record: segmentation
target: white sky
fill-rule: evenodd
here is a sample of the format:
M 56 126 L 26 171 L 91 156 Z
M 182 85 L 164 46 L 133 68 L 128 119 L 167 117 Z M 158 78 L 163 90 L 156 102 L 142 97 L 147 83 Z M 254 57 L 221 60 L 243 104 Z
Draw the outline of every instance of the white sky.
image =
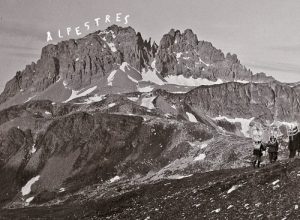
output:
M 46 35 L 47 31 L 55 32 L 59 29 L 64 30 L 69 27 L 83 26 L 84 22 L 91 21 L 98 17 L 103 19 L 106 14 L 113 15 L 118 12 L 125 14 L 130 14 L 129 23 L 135 30 L 141 32 L 144 38 L 150 37 L 159 42 L 163 34 L 167 33 L 172 28 L 182 30 L 190 28 L 198 35 L 198 39 L 210 41 L 216 47 L 220 49 L 225 53 L 230 52 L 237 54 L 242 64 L 256 72 L 263 71 L 282 81 L 300 81 L 300 0 L 290 0 L 286 1 L 278 0 L 191 0 L 184 1 L 180 0 L 153 0 L 149 1 L 143 0 L 49 0 L 17 0 L 0 0 L 0 91 L 2 90 L 6 82 L 14 76 L 17 70 L 23 70 L 25 65 L 37 60 L 40 56 L 41 48 L 47 44 Z M 104 29 L 107 25 L 101 20 L 99 29 Z M 83 31 L 83 35 L 89 32 Z

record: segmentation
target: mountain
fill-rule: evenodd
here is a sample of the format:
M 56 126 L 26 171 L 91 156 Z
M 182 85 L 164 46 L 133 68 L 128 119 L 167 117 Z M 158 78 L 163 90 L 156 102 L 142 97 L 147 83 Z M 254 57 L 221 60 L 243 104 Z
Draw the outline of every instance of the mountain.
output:
M 242 66 L 236 55 L 227 54 L 226 56 L 219 50 L 213 47 L 211 43 L 203 41 L 198 41 L 197 36 L 189 29 L 181 33 L 172 29 L 169 33 L 163 36 L 159 46 L 155 42 L 151 43 L 151 39 L 147 41 L 142 38 L 141 34 L 130 27 L 125 28 L 114 25 L 104 30 L 90 34 L 80 39 L 63 41 L 55 45 L 47 45 L 42 50 L 41 58 L 37 62 L 27 66 L 23 71 L 18 71 L 15 77 L 7 83 L 3 92 L 0 96 L 0 108 L 5 108 L 11 105 L 23 103 L 29 99 L 50 99 L 54 101 L 61 101 L 66 100 L 72 91 L 81 91 L 98 83 L 100 93 L 107 94 L 112 86 L 104 80 L 114 71 L 120 68 L 124 63 L 141 74 L 132 80 L 134 84 L 140 81 L 151 82 L 155 88 L 167 84 L 179 84 L 185 86 L 195 86 L 219 83 L 231 81 L 244 82 L 267 82 L 274 81 L 273 77 L 268 77 L 263 73 L 253 75 L 251 71 Z M 134 86 L 135 91 L 138 91 L 138 87 Z M 60 94 L 55 93 L 59 90 Z
M 225 81 L 242 81 L 261 82 L 274 81 L 273 77 L 268 77 L 262 73 L 254 75 L 251 71 L 245 68 L 240 62 L 235 54 L 231 54 L 229 53 L 225 56 L 222 51 L 215 48 L 210 42 L 202 41 L 198 41 L 197 36 L 189 28 L 182 33 L 178 30 L 172 29 L 169 33 L 164 35 L 161 41 L 156 58 L 156 65 L 158 70 L 163 76 L 176 75 L 184 75 L 185 77 L 204 78 L 215 81 L 219 79 Z
M 284 185 L 273 184 L 286 166 L 288 171 L 284 173 L 294 178 L 300 161 L 288 161 L 288 128 L 300 123 L 300 102 L 299 83 L 282 83 L 262 73 L 254 74 L 240 63 L 236 55 L 229 54 L 225 55 L 206 41 L 199 41 L 196 35 L 189 28 L 183 32 L 172 30 L 163 36 L 159 44 L 143 39 L 141 34 L 132 28 L 113 25 L 105 30 L 96 32 L 76 40 L 72 39 L 44 47 L 40 59 L 28 66 L 7 83 L 0 99 L 0 219 L 61 218 L 85 219 L 156 218 L 172 219 L 193 218 L 219 218 L 220 212 L 227 216 L 239 208 L 237 202 L 244 207 L 236 218 L 257 218 L 261 214 L 252 213 L 255 206 L 260 213 L 272 206 L 265 203 L 265 196 L 278 186 L 290 195 L 296 181 L 280 178 Z M 280 163 L 269 166 L 265 155 L 262 170 L 253 171 L 249 166 L 251 161 L 253 133 L 260 129 L 262 141 L 267 141 L 272 133 L 280 142 L 279 158 Z M 271 212 L 270 217 L 296 217 L 291 204 L 297 202 L 294 196 L 292 202 L 278 208 L 278 213 Z M 254 188 L 255 183 L 267 185 L 265 189 Z M 241 194 L 227 193 L 231 189 Z M 282 197 L 280 201 L 286 202 L 286 197 Z M 179 208 L 178 201 L 185 204 Z

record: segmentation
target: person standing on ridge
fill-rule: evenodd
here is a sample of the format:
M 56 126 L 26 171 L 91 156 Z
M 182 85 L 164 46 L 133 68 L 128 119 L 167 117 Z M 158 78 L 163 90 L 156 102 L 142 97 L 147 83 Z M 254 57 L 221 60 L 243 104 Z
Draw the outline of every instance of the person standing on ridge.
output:
M 268 151 L 270 164 L 271 163 L 273 163 L 277 160 L 278 156 L 278 152 L 279 146 L 277 139 L 273 136 L 271 136 L 269 141 L 267 144 Z
M 298 149 L 298 155 L 300 151 L 300 133 L 297 126 L 292 129 L 289 129 L 288 132 L 289 140 L 288 144 L 288 148 L 290 152 L 289 158 L 294 158 L 296 154 L 296 153 Z
M 262 142 L 257 140 L 255 141 L 254 142 L 254 147 L 253 152 L 254 158 L 253 165 L 254 169 L 256 166 L 256 162 L 257 164 L 258 169 L 260 166 L 261 160 L 262 162 L 263 151 L 267 150 L 266 149 L 262 143 Z

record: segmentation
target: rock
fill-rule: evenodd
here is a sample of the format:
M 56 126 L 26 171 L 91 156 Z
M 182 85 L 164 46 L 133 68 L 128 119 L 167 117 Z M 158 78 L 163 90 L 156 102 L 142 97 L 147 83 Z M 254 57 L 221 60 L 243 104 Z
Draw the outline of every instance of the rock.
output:
M 228 83 L 212 86 L 201 86 L 187 93 L 185 97 L 185 103 L 194 109 L 204 113 L 212 117 L 223 116 L 227 116 L 233 118 L 249 118 L 253 117 L 262 119 L 264 121 L 268 120 L 272 123 L 274 120 L 283 121 L 300 121 L 300 103 L 295 100 L 297 94 L 295 90 L 288 86 L 271 83 L 257 84 L 254 83 L 248 84 L 230 82 Z

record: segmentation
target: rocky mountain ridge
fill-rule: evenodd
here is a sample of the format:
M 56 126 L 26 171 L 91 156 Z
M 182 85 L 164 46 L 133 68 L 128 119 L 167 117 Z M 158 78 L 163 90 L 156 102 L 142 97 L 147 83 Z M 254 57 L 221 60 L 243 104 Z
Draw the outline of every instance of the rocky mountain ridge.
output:
M 164 81 L 163 77 L 180 76 L 193 79 L 204 79 L 214 81 L 221 80 L 225 82 L 230 81 L 261 82 L 274 81 L 273 77 L 268 77 L 262 73 L 253 75 L 251 71 L 242 66 L 236 55 L 227 54 L 226 56 L 219 50 L 214 47 L 211 43 L 204 41 L 198 41 L 197 37 L 189 28 L 183 32 L 172 30 L 167 34 L 163 36 L 159 46 L 154 42 L 144 40 L 139 32 L 130 27 L 125 28 L 114 25 L 105 30 L 96 32 L 76 40 L 72 39 L 60 42 L 56 45 L 47 45 L 42 50 L 41 58 L 36 62 L 29 65 L 22 71 L 18 71 L 15 77 L 7 83 L 3 92 L 0 96 L 0 103 L 4 103 L 11 98 L 24 92 L 36 93 L 43 91 L 55 83 L 59 80 L 63 80 L 67 83 L 69 87 L 75 90 L 79 90 L 96 83 L 115 69 L 120 65 L 125 62 L 141 73 L 144 69 L 146 75 L 150 75 L 148 70 L 153 71 Z

